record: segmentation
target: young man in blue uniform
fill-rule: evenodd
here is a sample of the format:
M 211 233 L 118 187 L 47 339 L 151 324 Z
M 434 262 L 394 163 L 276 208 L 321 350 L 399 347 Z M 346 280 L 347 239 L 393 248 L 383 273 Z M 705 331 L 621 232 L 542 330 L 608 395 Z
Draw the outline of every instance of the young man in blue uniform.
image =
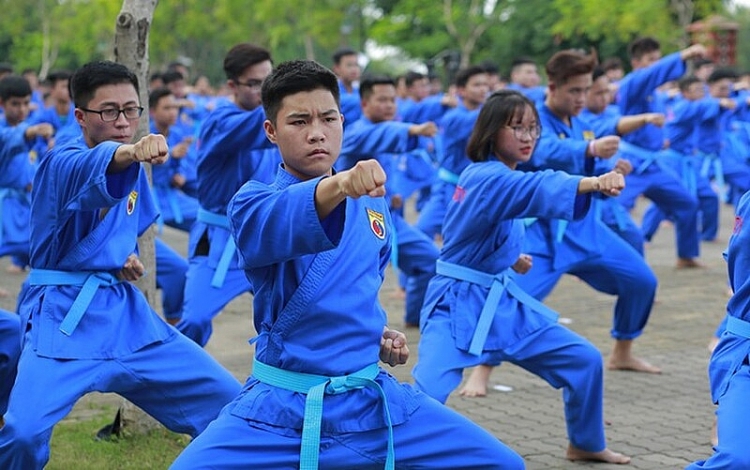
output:
M 632 342 L 642 333 L 650 314 L 657 286 L 656 277 L 643 258 L 598 218 L 594 210 L 580 220 L 569 224 L 548 217 L 529 222 L 524 252 L 534 256 L 534 270 L 518 280 L 519 285 L 537 299 L 543 299 L 550 293 L 562 275 L 566 273 L 577 276 L 599 291 L 617 296 L 611 333 L 615 341 L 607 366 L 610 369 L 622 369 L 659 373 L 659 369 L 632 355 Z M 552 56 L 546 66 L 549 82 L 547 99 L 539 110 L 542 129 L 541 139 L 530 162 L 535 169 L 563 170 L 570 174 L 590 176 L 601 173 L 597 166 L 601 159 L 611 158 L 617 151 L 620 139 L 616 136 L 606 136 L 594 139 L 593 127 L 578 117 L 584 106 L 586 94 L 592 82 L 593 58 L 574 51 L 561 51 Z
M 32 189 L 31 256 L 28 285 L 18 300 L 24 337 L 18 372 L 0 438 L 0 468 L 11 470 L 42 469 L 49 458 L 49 442 L 54 425 L 66 415 L 80 397 L 91 391 L 116 392 L 133 402 L 172 430 L 197 436 L 239 390 L 241 385 L 207 353 L 161 320 L 135 285 L 131 283 L 145 274 L 137 255 L 137 238 L 155 222 L 157 214 L 141 163 L 162 164 L 169 152 L 163 135 L 148 135 L 130 145 L 142 108 L 139 103 L 137 77 L 124 66 L 110 62 L 94 62 L 81 67 L 73 77 L 71 87 L 76 105 L 75 116 L 83 131 L 83 139 L 57 147 L 41 161 Z
M 628 210 L 633 208 L 638 197 L 642 194 L 653 201 L 666 214 L 675 220 L 675 228 L 677 252 L 677 268 L 687 268 L 700 266 L 696 259 L 699 255 L 700 247 L 697 218 L 698 204 L 696 197 L 689 193 L 675 174 L 663 165 L 659 157 L 665 145 L 663 130 L 654 124 L 648 124 L 638 130 L 624 136 L 619 151 L 632 163 L 634 170 L 627 177 L 627 186 L 619 200 Z M 629 49 L 633 71 L 622 79 L 618 84 L 617 102 L 622 115 L 633 115 L 659 111 L 655 94 L 657 88 L 667 82 L 679 79 L 686 71 L 685 61 L 705 55 L 706 49 L 701 45 L 695 45 L 662 58 L 659 42 L 649 37 L 637 39 L 630 45 Z
M 152 170 L 152 186 L 160 212 L 160 223 L 188 232 L 197 218 L 198 200 L 186 194 L 182 190 L 186 182 L 187 164 L 186 159 L 192 139 L 191 135 L 185 135 L 176 124 L 179 110 L 172 92 L 167 88 L 160 88 L 149 92 L 150 129 L 152 133 L 164 135 L 170 150 L 169 160 L 163 165 L 155 166 Z
M 273 181 L 280 159 L 276 150 L 263 134 L 262 125 L 265 118 L 260 99 L 260 85 L 272 69 L 271 54 L 265 49 L 247 42 L 234 46 L 227 54 L 223 63 L 228 85 L 234 96 L 234 103 L 218 107 L 204 120 L 197 145 L 198 157 L 197 169 L 199 210 L 197 220 L 191 231 L 188 249 L 189 265 L 185 289 L 185 298 L 181 320 L 176 328 L 202 346 L 207 343 L 212 332 L 212 320 L 229 302 L 243 293 L 252 292 L 252 287 L 239 266 L 234 242 L 231 238 L 226 212 L 227 204 L 236 191 L 246 182 L 252 179 L 267 182 Z
M 378 358 L 393 365 L 406 362 L 404 336 L 386 328 L 386 316 L 377 297 L 389 259 L 393 228 L 385 195 L 385 173 L 376 160 L 358 162 L 352 169 L 333 174 L 332 168 L 341 148 L 342 126 L 336 78 L 330 71 L 312 61 L 294 61 L 281 64 L 263 84 L 263 102 L 268 120 L 263 124 L 269 139 L 278 145 L 284 163 L 272 186 L 251 180 L 236 194 L 229 206 L 232 229 L 247 274 L 255 288 L 254 317 L 257 333 L 253 371 L 243 391 L 201 435 L 189 445 L 173 465 L 172 469 L 231 468 L 336 468 L 341 469 L 410 468 L 523 469 L 523 460 L 496 438 L 448 408 L 396 380 L 378 366 Z
M 54 127 L 48 123 L 31 124 L 28 120 L 32 90 L 27 80 L 20 76 L 8 75 L 0 80 L 0 105 L 5 111 L 4 118 L 0 118 L 0 256 L 13 256 L 14 266 L 22 269 L 29 264 L 29 251 L 30 191 L 37 163 L 32 151 L 35 144 L 40 141 L 45 143 L 54 136 Z
M 750 394 L 750 302 L 750 254 L 747 250 L 750 246 L 750 225 L 746 225 L 745 219 L 750 218 L 750 193 L 746 193 L 740 201 L 737 208 L 734 227 L 725 256 L 727 260 L 731 288 L 734 293 L 727 306 L 726 328 L 712 354 L 708 369 L 712 400 L 717 405 L 718 444 L 714 449 L 714 454 L 706 461 L 698 461 L 687 467 L 688 470 L 705 469 L 731 469 L 750 468 L 750 435 L 747 431 L 747 424 L 750 417 L 750 408 L 746 405 Z
M 678 175 L 689 192 L 698 198 L 700 205 L 700 215 L 701 239 L 709 241 L 716 239 L 719 227 L 719 197 L 712 187 L 708 178 L 702 171 L 704 160 L 699 153 L 700 136 L 720 144 L 722 131 L 716 124 L 719 116 L 724 110 L 735 106 L 734 100 L 727 98 L 704 97 L 704 84 L 698 77 L 690 75 L 679 80 L 680 97 L 671 109 L 670 117 L 665 127 L 665 136 L 671 144 L 662 157 L 667 165 Z M 653 203 L 644 213 L 642 226 L 645 238 L 650 241 L 666 215 Z M 714 123 L 709 132 L 701 133 L 701 129 L 706 121 Z M 709 133 L 719 135 L 709 137 Z
M 584 194 L 599 192 L 611 196 L 617 195 L 624 185 L 623 176 L 613 171 L 599 176 L 572 176 L 562 172 L 516 172 L 517 164 L 530 159 L 541 130 L 539 118 L 532 102 L 518 91 L 502 90 L 491 96 L 481 111 L 466 150 L 473 162 L 461 175 L 454 197 L 449 205 L 443 232 L 444 240 L 436 275 L 430 283 L 422 316 L 419 362 L 412 371 L 418 387 L 443 403 L 461 381 L 463 369 L 486 363 L 511 362 L 542 378 L 555 388 L 562 388 L 569 442 L 566 457 L 571 460 L 591 460 L 615 463 L 628 463 L 630 458 L 607 449 L 603 419 L 603 371 L 601 354 L 591 343 L 557 323 L 557 314 L 527 294 L 516 284 L 514 272 L 528 271 L 528 259 L 521 254 L 524 228 L 523 217 L 541 217 L 573 220 L 583 217 L 589 209 L 592 199 Z
M 406 326 L 418 327 L 420 313 L 427 285 L 434 274 L 438 251 L 433 241 L 420 231 L 406 222 L 402 215 L 404 202 L 414 190 L 409 183 L 409 169 L 426 165 L 431 171 L 431 163 L 426 161 L 425 138 L 434 136 L 438 129 L 433 122 L 418 124 L 394 121 L 396 110 L 395 98 L 396 94 L 395 82 L 389 77 L 365 76 L 359 87 L 363 117 L 346 128 L 340 158 L 336 165 L 339 170 L 351 169 L 358 161 L 375 159 L 381 164 L 388 178 L 386 198 L 389 202 L 395 232 L 394 265 L 406 276 L 405 285 L 406 303 L 405 322 Z
M 460 100 L 460 104 L 446 113 L 439 123 L 441 134 L 442 145 L 438 144 L 438 162 L 440 166 L 437 175 L 437 180 L 432 187 L 429 198 L 423 207 L 416 225 L 419 229 L 432 239 L 440 233 L 447 206 L 454 192 L 456 183 L 461 172 L 470 162 L 465 152 L 467 142 L 480 108 L 486 99 L 489 91 L 489 85 L 486 71 L 478 66 L 470 66 L 458 72 L 455 79 L 456 90 Z
M 622 136 L 638 129 L 648 124 L 663 125 L 665 117 L 663 113 L 647 113 L 629 116 L 622 116 L 617 107 L 610 104 L 612 100 L 611 88 L 613 83 L 602 67 L 595 67 L 592 77 L 592 84 L 587 94 L 586 101 L 586 107 L 579 115 L 584 121 L 588 121 L 592 125 L 596 137 L 612 135 Z M 614 198 L 599 198 L 598 202 L 602 221 L 642 255 L 644 254 L 644 238 L 642 232 L 626 209 Z M 633 170 L 631 162 L 618 154 L 607 160 L 597 162 L 600 167 L 610 167 L 627 177 Z

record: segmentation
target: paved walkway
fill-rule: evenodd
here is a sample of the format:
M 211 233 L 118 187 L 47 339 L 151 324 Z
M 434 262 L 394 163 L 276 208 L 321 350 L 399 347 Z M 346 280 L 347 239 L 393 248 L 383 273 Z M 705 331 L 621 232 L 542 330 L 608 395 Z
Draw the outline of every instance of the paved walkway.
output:
M 635 352 L 663 369 L 663 375 L 651 375 L 623 372 L 606 372 L 605 377 L 605 417 L 610 423 L 607 432 L 610 448 L 634 457 L 629 468 L 648 470 L 677 469 L 696 459 L 708 456 L 712 452 L 709 440 L 714 408 L 710 401 L 706 372 L 709 355 L 705 346 L 724 313 L 727 299 L 726 269 L 721 254 L 733 226 L 732 207 L 722 206 L 720 241 L 703 244 L 701 258 L 706 268 L 693 270 L 675 270 L 674 234 L 671 226 L 663 226 L 647 250 L 647 259 L 659 278 L 657 301 L 645 334 L 636 341 Z M 485 427 L 526 458 L 528 469 L 581 469 L 594 464 L 567 462 L 563 456 L 567 443 L 560 391 L 553 389 L 540 379 L 513 365 L 506 364 L 494 371 L 490 382 L 513 387 L 511 392 L 490 391 L 486 398 L 468 399 L 453 394 L 447 404 Z M 612 344 L 609 334 L 614 298 L 597 292 L 575 278 L 565 276 L 546 302 L 571 321 L 569 327 L 591 340 L 606 357 Z M 214 334 L 206 349 L 242 380 L 249 374 L 252 350 L 246 340 L 255 333 L 251 321 L 251 297 L 246 295 L 233 302 L 215 322 Z M 402 328 L 403 302 L 394 296 L 394 275 L 390 270 L 380 297 L 389 313 L 391 327 Z M 410 371 L 418 356 L 419 331 L 407 330 L 412 356 L 409 365 L 392 369 L 395 375 L 406 382 L 411 380 Z M 8 258 L 0 259 L 0 286 L 16 293 L 23 276 L 6 274 Z M 184 253 L 187 241 L 186 235 L 167 229 L 165 235 L 168 241 Z M 79 404 L 68 419 L 83 418 L 87 407 L 85 401 Z M 112 395 L 91 395 L 87 401 L 116 400 Z M 13 310 L 15 299 L 2 298 L 0 307 Z M 604 470 L 615 466 L 597 464 L 595 468 Z

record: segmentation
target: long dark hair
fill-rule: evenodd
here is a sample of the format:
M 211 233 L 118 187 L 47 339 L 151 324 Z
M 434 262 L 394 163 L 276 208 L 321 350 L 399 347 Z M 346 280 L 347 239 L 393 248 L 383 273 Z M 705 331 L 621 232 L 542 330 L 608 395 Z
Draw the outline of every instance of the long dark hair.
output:
M 488 160 L 493 152 L 494 142 L 497 134 L 502 127 L 510 124 L 512 120 L 519 112 L 523 113 L 527 107 L 532 109 L 538 122 L 539 116 L 535 106 L 527 97 L 517 91 L 509 90 L 500 90 L 495 92 L 487 99 L 480 112 L 467 145 L 466 153 L 473 162 L 483 162 Z

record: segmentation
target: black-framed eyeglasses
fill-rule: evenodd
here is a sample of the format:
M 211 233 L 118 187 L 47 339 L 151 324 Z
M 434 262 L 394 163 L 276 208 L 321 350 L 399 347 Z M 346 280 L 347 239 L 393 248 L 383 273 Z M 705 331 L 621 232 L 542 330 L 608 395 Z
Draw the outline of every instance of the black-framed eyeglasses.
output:
M 520 140 L 527 136 L 531 139 L 535 140 L 539 139 L 541 135 L 542 127 L 537 125 L 537 126 L 526 127 L 520 126 L 505 126 L 505 127 L 513 130 L 514 135 L 516 139 Z
M 238 85 L 247 87 L 255 90 L 259 90 L 260 89 L 263 82 L 262 80 L 254 79 L 249 79 L 245 82 L 242 82 L 238 80 L 234 80 L 234 82 Z
M 134 106 L 132 107 L 128 107 L 121 109 L 111 108 L 100 110 L 95 110 L 84 108 L 80 108 L 82 111 L 92 113 L 99 114 L 102 121 L 107 122 L 116 121 L 122 113 L 126 119 L 131 120 L 138 119 L 142 114 L 145 108 L 138 106 Z

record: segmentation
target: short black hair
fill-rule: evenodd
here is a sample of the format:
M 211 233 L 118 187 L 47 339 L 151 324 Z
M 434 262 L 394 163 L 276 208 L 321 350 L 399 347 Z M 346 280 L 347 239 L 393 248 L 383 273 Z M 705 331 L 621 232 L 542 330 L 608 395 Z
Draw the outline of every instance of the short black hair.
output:
M 409 87 L 413 85 L 415 81 L 421 80 L 427 78 L 425 75 L 419 72 L 413 71 L 408 71 L 404 76 L 405 86 Z
M 343 47 L 336 50 L 333 55 L 332 58 L 334 65 L 338 65 L 344 57 L 351 56 L 351 55 L 358 56 L 358 52 L 351 48 L 347 47 Z
M 223 67 L 227 80 L 236 80 L 244 73 L 246 69 L 254 65 L 267 61 L 273 63 L 271 54 L 267 49 L 251 43 L 241 43 L 232 47 L 227 53 L 224 59 Z
M 733 81 L 738 79 L 739 75 L 735 69 L 727 67 L 722 67 L 714 70 L 709 76 L 706 82 L 710 84 L 725 79 L 729 79 Z
M 137 95 L 139 92 L 138 77 L 125 66 L 111 61 L 95 61 L 86 64 L 76 71 L 72 76 L 70 80 L 70 89 L 71 95 L 76 107 L 86 107 L 95 94 L 96 90 L 103 86 L 125 83 L 129 83 L 133 85 Z
M 360 100 L 367 100 L 372 94 L 373 90 L 376 85 L 390 85 L 396 88 L 396 81 L 391 77 L 387 75 L 380 75 L 366 74 L 361 79 L 359 87 Z
M 161 76 L 162 81 L 165 85 L 182 80 L 185 78 L 182 73 L 176 70 L 170 70 L 163 73 Z
M 340 107 L 340 91 L 337 77 L 331 70 L 312 60 L 292 60 L 280 64 L 263 82 L 261 89 L 261 100 L 267 119 L 275 125 L 278 113 L 285 97 L 293 94 L 320 89 L 327 90 L 332 94 L 337 106 Z
M 165 97 L 173 94 L 168 87 L 160 87 L 153 90 L 149 93 L 149 109 L 152 109 L 156 108 L 160 100 Z
M 11 74 L 3 77 L 0 81 L 0 98 L 4 101 L 13 98 L 22 98 L 32 95 L 32 90 L 28 81 L 22 76 Z
M 678 86 L 681 92 L 684 92 L 688 90 L 690 86 L 696 83 L 701 83 L 701 80 L 694 75 L 687 75 L 683 77 L 678 81 Z
M 641 37 L 631 42 L 628 47 L 628 53 L 631 59 L 640 59 L 644 55 L 661 49 L 659 41 L 652 37 Z
M 50 85 L 54 86 L 58 81 L 63 81 L 70 80 L 72 75 L 71 71 L 63 70 L 59 70 L 50 73 L 46 79 Z
M 622 70 L 624 69 L 622 61 L 619 57 L 610 57 L 603 62 L 601 66 L 604 72 L 615 70 Z
M 465 87 L 468 82 L 473 76 L 487 73 L 485 69 L 478 65 L 473 65 L 459 70 L 455 77 L 454 82 L 457 87 Z
M 602 76 L 606 75 L 605 68 L 602 66 L 595 66 L 592 73 L 592 80 L 595 81 Z

